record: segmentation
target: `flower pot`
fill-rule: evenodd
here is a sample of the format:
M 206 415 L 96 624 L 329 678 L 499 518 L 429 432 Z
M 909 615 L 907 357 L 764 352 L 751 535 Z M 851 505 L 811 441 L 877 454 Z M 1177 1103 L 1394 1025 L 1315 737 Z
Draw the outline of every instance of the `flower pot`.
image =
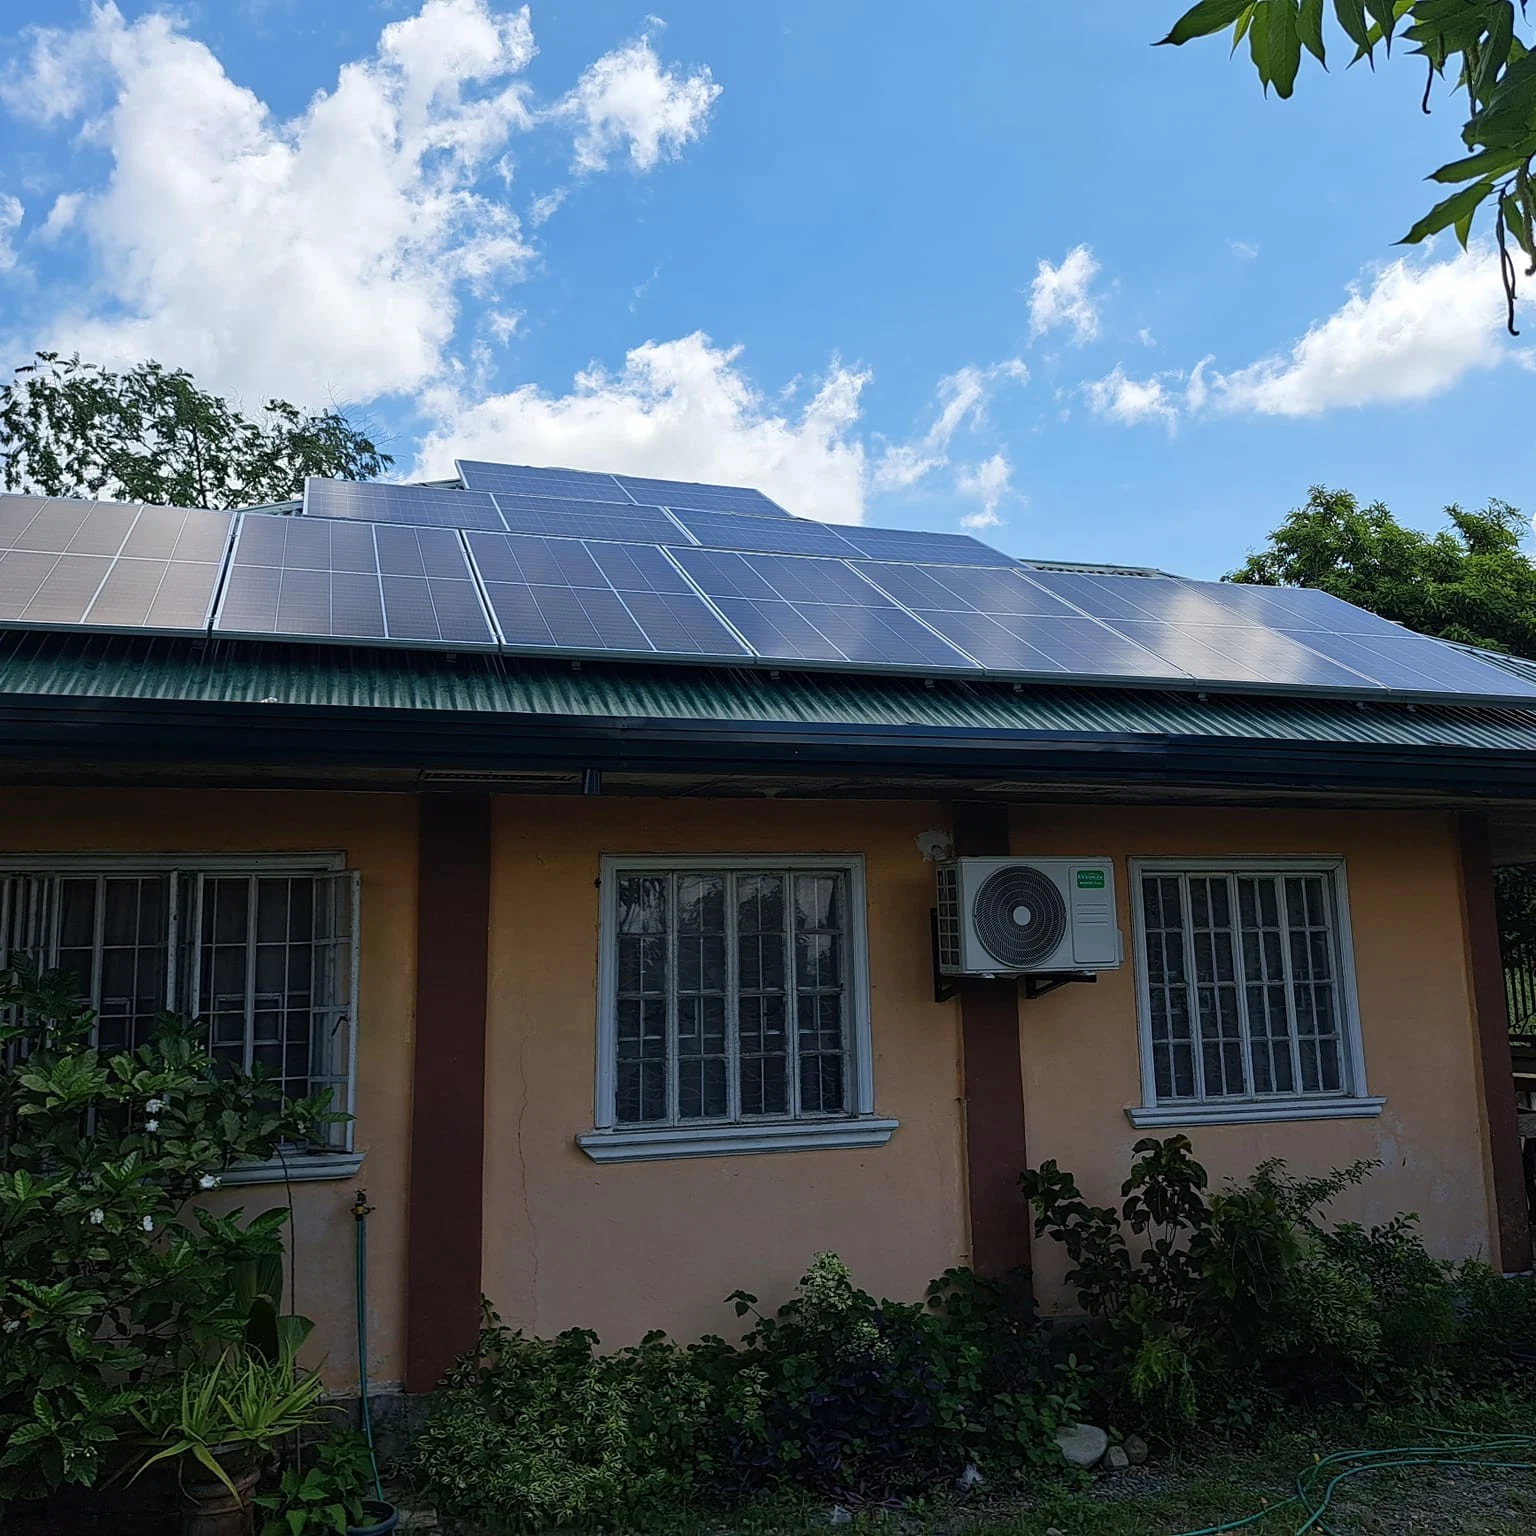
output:
M 253 1465 L 231 1476 L 236 1492 L 232 1493 L 223 1483 L 213 1479 L 195 1481 L 184 1480 L 182 1484 L 183 1502 L 182 1536 L 248 1536 L 250 1525 L 250 1502 L 260 1478 L 260 1465 Z
M 400 1519 L 400 1514 L 397 1508 L 391 1504 L 375 1500 L 364 1500 L 363 1505 L 365 1524 L 348 1526 L 348 1536 L 383 1536 L 396 1530 Z

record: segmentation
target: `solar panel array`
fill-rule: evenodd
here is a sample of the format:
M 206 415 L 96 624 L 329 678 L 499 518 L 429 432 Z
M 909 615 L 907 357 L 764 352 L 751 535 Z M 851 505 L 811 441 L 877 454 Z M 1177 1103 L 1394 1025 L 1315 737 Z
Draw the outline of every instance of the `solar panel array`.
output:
M 0 624 L 117 629 L 633 658 L 669 659 L 1257 691 L 1281 689 L 1536 704 L 1536 682 L 1314 591 L 1201 582 L 1163 575 L 1027 565 L 963 535 L 835 526 L 791 517 L 754 490 L 464 461 L 466 489 L 309 481 L 301 517 L 256 510 L 240 514 L 0 495 Z
M 229 513 L 131 504 L 17 496 L 0 496 L 0 620 L 29 626 L 127 628 L 196 634 L 205 632 L 232 521 Z
M 493 498 L 488 494 L 450 488 L 383 484 L 308 477 L 304 487 L 304 513 L 311 516 L 456 529 L 478 528 L 501 530 L 504 525 Z
M 742 658 L 751 654 L 660 548 L 648 545 L 476 533 L 466 537 L 504 644 L 520 650 L 579 650 L 620 655 Z
M 212 625 L 215 634 L 263 637 L 282 636 L 462 647 L 494 646 L 497 640 L 487 621 L 459 533 L 452 529 L 344 522 L 249 513 L 241 518 L 225 587 Z

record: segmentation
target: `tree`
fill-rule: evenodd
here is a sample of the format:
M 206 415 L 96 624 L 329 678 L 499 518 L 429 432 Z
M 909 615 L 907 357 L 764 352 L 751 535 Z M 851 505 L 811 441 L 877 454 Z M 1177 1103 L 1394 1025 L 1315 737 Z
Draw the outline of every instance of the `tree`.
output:
M 1448 81 L 1450 93 L 1467 93 L 1461 137 L 1469 153 L 1432 171 L 1430 180 L 1458 188 L 1419 220 L 1400 243 L 1413 244 L 1450 227 L 1465 249 L 1477 210 L 1491 202 L 1510 331 L 1513 335 L 1518 274 L 1511 241 L 1527 260 L 1526 277 L 1536 276 L 1536 71 L 1535 44 L 1516 35 L 1517 18 L 1515 0 L 1332 0 L 1336 21 L 1354 47 L 1352 64 L 1364 59 L 1375 65 L 1378 48 L 1389 57 L 1395 36 L 1413 45 L 1410 54 L 1425 60 L 1426 76 L 1422 110 L 1428 114 L 1434 85 Z M 1290 98 L 1305 47 L 1326 69 L 1324 0 L 1198 0 L 1160 42 L 1175 45 L 1231 28 L 1233 51 L 1245 40 L 1266 93 L 1272 85 L 1280 98 Z M 1519 22 L 1526 20 L 1526 0 L 1519 0 Z
M 1520 511 L 1497 499 L 1478 512 L 1451 505 L 1444 510 L 1452 526 L 1431 535 L 1401 526 L 1381 501 L 1362 507 L 1351 492 L 1313 486 L 1306 505 L 1291 512 L 1270 538 L 1268 548 L 1252 555 L 1225 579 L 1243 583 L 1315 587 L 1417 631 L 1536 659 L 1536 567 L 1520 546 L 1529 528 Z
M 224 398 L 199 389 L 191 375 L 150 360 L 118 373 L 76 357 L 40 351 L 33 361 L 16 368 L 14 380 L 0 388 L 0 487 L 50 496 L 106 497 L 169 505 L 225 508 L 279 501 L 300 494 L 307 474 L 358 480 L 376 477 L 394 461 L 339 411 L 307 414 L 283 399 L 268 400 L 259 421 L 250 419 Z

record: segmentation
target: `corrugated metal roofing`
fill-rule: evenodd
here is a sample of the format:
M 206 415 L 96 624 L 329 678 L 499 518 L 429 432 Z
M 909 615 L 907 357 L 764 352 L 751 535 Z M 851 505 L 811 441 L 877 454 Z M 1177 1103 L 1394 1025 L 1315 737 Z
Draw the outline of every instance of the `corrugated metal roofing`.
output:
M 300 706 L 572 719 L 898 728 L 979 733 L 1201 738 L 1510 751 L 1536 751 L 1536 710 L 1310 701 L 1281 696 L 1196 695 L 1152 690 L 1081 689 L 944 680 L 927 687 L 919 680 L 627 664 L 596 665 L 342 647 L 218 643 L 13 632 L 0 638 L 0 698 L 106 700 Z

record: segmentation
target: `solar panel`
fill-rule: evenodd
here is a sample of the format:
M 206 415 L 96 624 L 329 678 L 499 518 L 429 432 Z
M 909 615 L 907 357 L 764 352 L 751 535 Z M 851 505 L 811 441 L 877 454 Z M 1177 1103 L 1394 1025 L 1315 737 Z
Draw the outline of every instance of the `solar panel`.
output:
M 1008 555 L 966 535 L 844 525 L 838 525 L 837 532 L 858 553 L 872 560 L 979 566 L 1014 566 L 1016 562 Z
M 524 535 L 469 534 L 468 545 L 505 644 L 517 650 L 561 649 L 639 655 L 715 656 L 738 659 L 749 652 L 657 546 L 652 545 L 592 542 Z
M 844 661 L 870 665 L 925 669 L 972 670 L 973 663 L 839 560 L 731 553 L 704 549 L 676 549 L 673 557 L 762 658 L 792 661 Z
M 791 514 L 756 489 L 616 475 L 614 479 L 636 502 L 664 506 L 674 510 L 713 511 L 783 519 Z
M 986 669 L 1012 675 L 1072 675 L 1087 678 L 1183 678 L 1179 669 L 1104 626 L 1080 614 L 1062 600 L 1020 580 L 1012 569 L 907 566 L 888 563 L 857 564 L 856 568 Z
M 1536 700 L 1536 684 L 1431 639 L 1397 628 L 1395 632 L 1348 635 L 1307 632 L 1294 636 L 1314 652 L 1370 677 L 1387 688 L 1398 690 L 1438 690 L 1467 694 L 1505 693 Z
M 309 477 L 305 481 L 304 512 L 307 516 L 454 529 L 479 529 L 501 531 L 504 525 L 492 497 L 488 493 L 443 488 L 358 482 Z
M 632 499 L 619 484 L 616 477 L 608 474 L 567 469 L 508 465 L 481 461 L 457 460 L 456 467 L 465 486 L 470 490 L 627 504 Z
M 232 519 L 228 513 L 108 502 L 0 496 L 0 619 L 29 625 L 161 630 L 200 633 L 205 630 Z
M 427 645 L 490 646 L 495 643 L 457 533 L 449 529 L 297 518 L 248 513 L 242 517 L 229 574 L 213 626 L 217 633 L 422 643 Z
M 846 557 L 855 553 L 851 545 L 830 525 L 808 520 L 787 518 L 779 519 L 734 516 L 729 514 L 678 510 L 675 515 L 678 522 L 704 547 L 751 552 L 836 556 Z M 684 540 L 679 536 L 670 541 L 682 545 Z
M 549 536 L 606 539 L 622 542 L 664 543 L 682 540 L 676 522 L 659 507 L 611 504 L 551 497 L 499 494 L 494 498 L 508 531 Z
M 1356 634 L 1402 635 L 1405 628 L 1317 589 L 1269 587 L 1228 582 L 1195 582 L 1185 578 L 1173 578 L 1178 584 L 1199 591 L 1205 599 L 1240 616 L 1245 621 L 1264 624 L 1287 631 Z

